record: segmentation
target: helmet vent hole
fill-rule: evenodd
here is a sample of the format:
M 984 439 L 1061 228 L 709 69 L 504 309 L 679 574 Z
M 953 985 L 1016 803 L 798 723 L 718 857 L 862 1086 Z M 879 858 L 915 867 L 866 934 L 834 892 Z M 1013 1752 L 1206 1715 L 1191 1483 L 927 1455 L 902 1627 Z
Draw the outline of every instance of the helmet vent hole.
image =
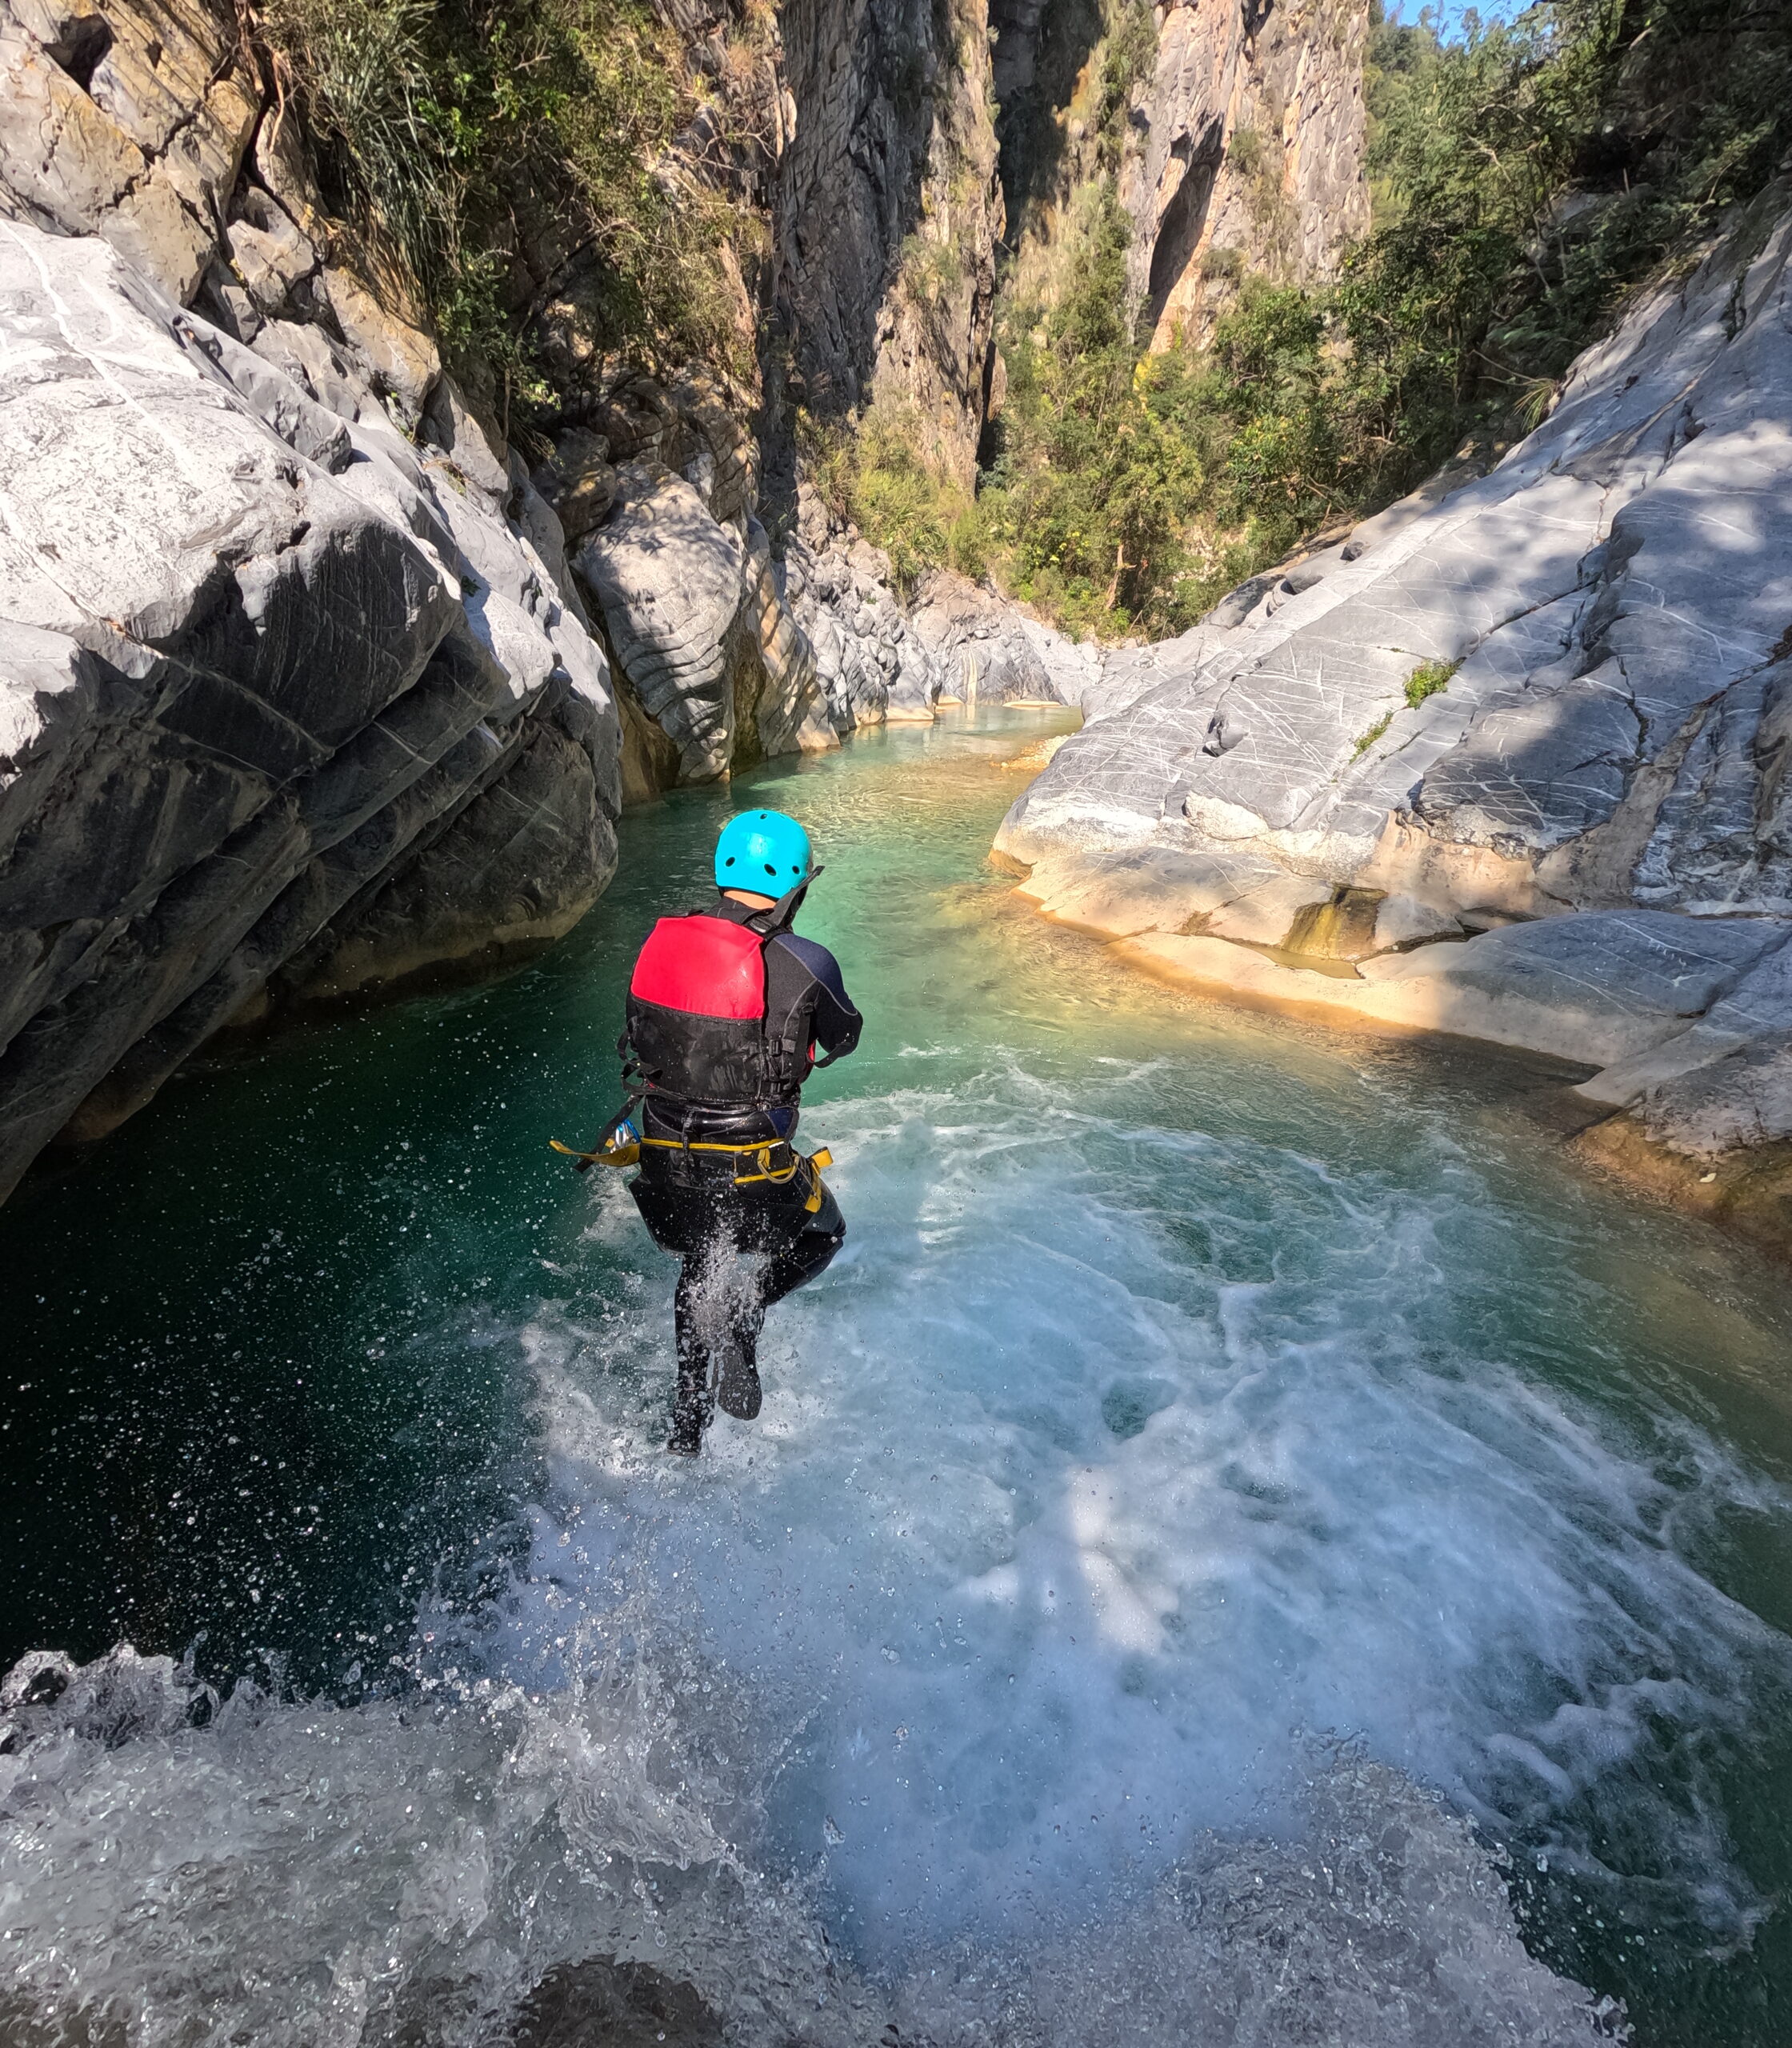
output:
M 765 870 L 767 874 L 775 878 L 776 870 L 773 864 L 768 862 L 765 864 Z

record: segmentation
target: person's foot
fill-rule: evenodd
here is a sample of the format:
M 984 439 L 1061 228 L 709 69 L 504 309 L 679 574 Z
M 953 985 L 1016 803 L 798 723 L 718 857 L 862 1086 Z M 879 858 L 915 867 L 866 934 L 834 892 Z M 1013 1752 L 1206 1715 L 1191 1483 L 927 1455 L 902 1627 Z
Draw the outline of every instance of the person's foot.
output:
M 694 1458 L 701 1453 L 703 1419 L 701 1414 L 685 1409 L 674 1411 L 672 1429 L 667 1441 L 667 1451 L 682 1456 Z
M 754 1419 L 761 1410 L 762 1394 L 754 1351 L 737 1335 L 726 1344 L 722 1354 L 717 1395 L 718 1406 L 732 1418 L 746 1422 Z

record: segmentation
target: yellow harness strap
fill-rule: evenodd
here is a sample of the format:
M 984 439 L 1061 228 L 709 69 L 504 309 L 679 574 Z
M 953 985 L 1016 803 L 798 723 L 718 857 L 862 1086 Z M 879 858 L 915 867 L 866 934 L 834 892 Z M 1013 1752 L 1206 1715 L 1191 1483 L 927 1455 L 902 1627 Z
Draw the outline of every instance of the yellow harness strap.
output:
M 632 1142 L 618 1146 L 609 1146 L 594 1152 L 581 1151 L 557 1139 L 549 1140 L 550 1148 L 574 1160 L 621 1169 L 638 1163 L 639 1146 Z
M 834 1164 L 832 1151 L 825 1146 L 810 1156 L 799 1154 L 785 1141 L 736 1144 L 695 1142 L 687 1144 L 676 1139 L 644 1138 L 638 1142 L 584 1153 L 556 1139 L 549 1140 L 550 1149 L 578 1161 L 621 1169 L 638 1163 L 642 1147 L 732 1155 L 744 1160 L 750 1156 L 758 1171 L 736 1173 L 734 1184 L 737 1186 L 763 1182 L 782 1186 L 788 1183 L 806 1166 L 812 1182 L 804 1209 L 810 1214 L 818 1213 L 825 1194 L 820 1170 Z M 771 1165 L 773 1154 L 782 1149 L 790 1151 L 789 1167 L 775 1170 Z

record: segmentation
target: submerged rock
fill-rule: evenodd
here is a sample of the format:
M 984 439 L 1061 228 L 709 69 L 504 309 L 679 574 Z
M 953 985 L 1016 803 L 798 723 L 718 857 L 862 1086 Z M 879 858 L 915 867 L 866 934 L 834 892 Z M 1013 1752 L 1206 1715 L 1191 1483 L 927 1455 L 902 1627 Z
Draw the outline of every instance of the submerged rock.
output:
M 615 2048 L 719 2048 L 724 2036 L 724 2020 L 693 1986 L 643 1964 L 595 1959 L 552 1970 L 530 1996 L 515 2023 L 515 2048 L 579 2048 L 596 2040 Z

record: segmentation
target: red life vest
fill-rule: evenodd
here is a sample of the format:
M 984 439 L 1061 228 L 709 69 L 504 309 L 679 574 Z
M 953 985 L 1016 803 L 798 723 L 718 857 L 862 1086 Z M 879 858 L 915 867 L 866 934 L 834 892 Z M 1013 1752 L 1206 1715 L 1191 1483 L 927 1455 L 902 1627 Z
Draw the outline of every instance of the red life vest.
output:
M 746 1105 L 766 1101 L 774 1085 L 772 1053 L 766 1045 L 764 947 L 770 936 L 726 918 L 699 912 L 659 919 L 637 958 L 627 999 L 625 1045 L 650 1093 L 716 1106 Z

